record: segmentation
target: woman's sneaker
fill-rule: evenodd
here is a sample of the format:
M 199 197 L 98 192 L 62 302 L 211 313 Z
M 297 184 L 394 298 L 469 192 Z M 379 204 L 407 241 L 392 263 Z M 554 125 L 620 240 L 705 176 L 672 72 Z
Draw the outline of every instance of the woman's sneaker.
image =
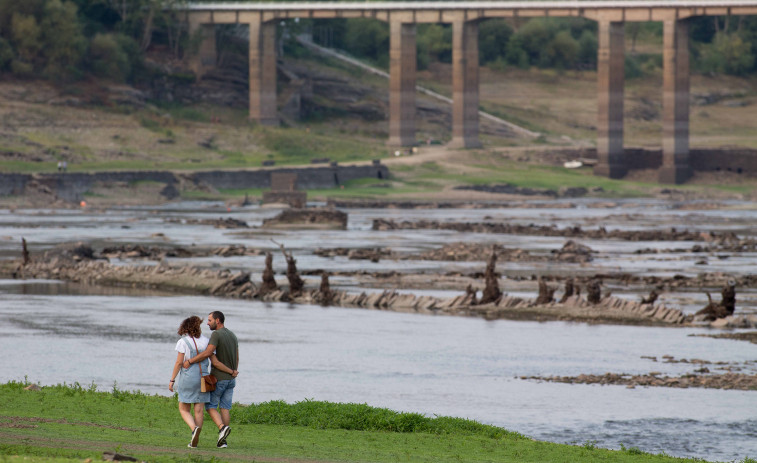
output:
M 217 447 L 222 448 L 226 443 L 226 439 L 229 434 L 231 430 L 229 426 L 224 426 L 219 430 L 219 434 L 217 442 Z
M 199 441 L 199 440 L 201 429 L 200 427 L 195 427 L 192 433 L 191 441 L 188 447 L 192 448 L 196 448 Z

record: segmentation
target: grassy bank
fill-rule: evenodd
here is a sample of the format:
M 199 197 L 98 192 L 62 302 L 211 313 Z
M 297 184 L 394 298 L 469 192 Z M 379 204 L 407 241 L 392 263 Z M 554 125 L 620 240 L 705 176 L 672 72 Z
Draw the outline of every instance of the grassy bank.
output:
M 175 398 L 120 391 L 115 385 L 110 392 L 98 392 L 96 386 L 64 385 L 45 387 L 38 391 L 25 390 L 25 383 L 11 382 L 0 386 L 0 461 L 78 461 L 89 458 L 99 460 L 103 451 L 114 451 L 152 462 L 282 461 L 419 462 L 545 462 L 549 461 L 614 462 L 654 462 L 695 461 L 645 453 L 633 447 L 618 451 L 600 449 L 590 442 L 577 446 L 538 442 L 513 432 L 467 420 L 443 417 L 431 418 L 409 413 L 399 413 L 358 404 L 339 404 L 311 401 L 289 404 L 278 401 L 246 406 L 236 405 L 232 414 L 232 432 L 229 449 L 216 449 L 213 425 L 207 420 L 198 449 L 188 449 L 189 431 L 179 417 Z M 743 463 L 754 463 L 750 458 Z

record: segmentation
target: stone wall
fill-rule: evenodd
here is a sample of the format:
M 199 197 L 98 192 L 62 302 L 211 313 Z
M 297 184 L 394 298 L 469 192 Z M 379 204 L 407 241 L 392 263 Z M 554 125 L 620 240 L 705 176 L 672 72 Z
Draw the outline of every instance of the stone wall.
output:
M 690 149 L 690 165 L 693 170 L 702 172 L 715 171 L 727 171 L 752 176 L 757 176 L 757 150 L 742 148 L 713 148 L 709 149 L 703 148 Z M 629 170 L 642 169 L 659 169 L 662 164 L 662 149 L 640 148 L 624 148 L 626 165 Z M 574 157 L 578 158 L 597 159 L 596 149 L 575 150 Z
M 286 168 L 265 170 L 211 171 L 199 171 L 186 175 L 182 173 L 182 178 L 198 183 L 204 183 L 218 189 L 266 189 L 271 187 L 271 174 L 276 172 L 297 173 L 296 187 L 300 190 L 334 188 L 347 181 L 367 177 L 382 179 L 388 178 L 389 171 L 386 166 L 374 161 L 372 165 L 354 165 L 346 166 L 332 165 L 325 167 L 299 168 Z M 58 197 L 67 201 L 76 202 L 96 184 L 123 183 L 131 183 L 139 181 L 149 181 L 172 185 L 179 182 L 177 175 L 170 171 L 125 171 L 121 172 L 28 174 L 0 173 L 0 196 L 13 196 L 22 195 L 28 184 L 36 183 L 47 188 Z

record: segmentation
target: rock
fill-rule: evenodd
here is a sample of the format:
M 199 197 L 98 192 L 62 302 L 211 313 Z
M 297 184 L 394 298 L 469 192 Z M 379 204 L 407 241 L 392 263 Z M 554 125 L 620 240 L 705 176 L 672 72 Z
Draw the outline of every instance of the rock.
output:
M 24 388 L 24 390 L 31 391 L 40 391 L 41 389 L 38 385 L 34 384 L 30 384 Z
M 263 220 L 263 228 L 293 228 L 316 229 L 337 229 L 346 230 L 347 227 L 348 215 L 341 211 L 329 208 L 316 208 L 294 209 L 283 210 L 277 217 Z

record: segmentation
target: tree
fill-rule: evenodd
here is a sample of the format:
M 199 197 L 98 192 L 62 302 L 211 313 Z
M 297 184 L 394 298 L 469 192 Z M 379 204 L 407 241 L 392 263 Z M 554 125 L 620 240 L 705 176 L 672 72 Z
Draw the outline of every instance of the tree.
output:
M 48 0 L 45 6 L 41 24 L 41 40 L 44 45 L 42 52 L 43 62 L 43 74 L 57 81 L 69 80 L 81 74 L 78 66 L 85 53 L 87 45 L 77 15 L 77 6 L 70 2 L 61 2 L 61 0 Z
M 419 69 L 425 69 L 429 63 L 433 61 L 450 63 L 452 54 L 452 31 L 450 25 L 430 24 L 422 24 L 418 26 L 417 35 L 417 57 Z
M 17 55 L 20 60 L 29 64 L 33 64 L 38 58 L 43 45 L 42 42 L 40 28 L 35 17 L 17 12 L 13 14 L 11 21 L 11 40 Z
M 579 50 L 578 51 L 578 63 L 580 67 L 592 69 L 596 68 L 598 48 L 598 41 L 596 35 L 593 31 L 587 29 L 583 31 L 578 41 Z
M 705 71 L 737 75 L 744 75 L 754 68 L 755 61 L 755 57 L 752 51 L 751 43 L 743 40 L 739 34 L 727 34 L 723 32 L 716 33 L 713 43 L 702 45 L 701 49 L 700 68 Z
M 546 56 L 549 56 L 549 65 L 562 69 L 569 69 L 574 68 L 577 62 L 579 53 L 579 44 L 572 36 L 569 30 L 560 30 L 555 36 L 548 46 Z
M 8 41 L 1 37 L 0 38 L 0 72 L 4 71 L 9 70 L 12 62 L 15 57 L 15 55 L 12 47 Z
M 344 46 L 346 50 L 355 55 L 364 57 L 388 67 L 389 33 L 388 24 L 376 20 L 359 18 L 348 21 L 345 33 L 345 37 Z
M 113 34 L 96 34 L 91 41 L 88 54 L 88 59 L 90 63 L 90 68 L 95 76 L 111 79 L 115 81 L 123 82 L 129 77 L 131 69 L 129 58 Z
M 479 28 L 479 43 L 480 63 L 486 64 L 497 60 L 506 56 L 508 43 L 513 35 L 513 28 L 502 19 L 492 19 L 482 22 Z

